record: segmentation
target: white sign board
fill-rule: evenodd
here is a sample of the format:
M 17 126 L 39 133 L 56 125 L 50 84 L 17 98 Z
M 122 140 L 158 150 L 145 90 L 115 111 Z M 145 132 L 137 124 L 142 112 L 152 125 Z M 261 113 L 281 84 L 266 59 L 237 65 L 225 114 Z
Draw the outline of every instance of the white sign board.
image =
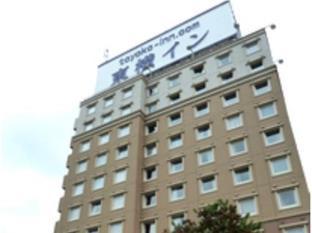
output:
M 130 50 L 111 59 L 98 66 L 98 74 L 96 88 L 96 92 L 101 91 L 112 84 L 114 85 L 141 74 L 154 71 L 168 65 L 193 53 L 208 47 L 218 42 L 233 36 L 238 35 L 236 24 L 231 8 L 230 3 L 227 1 L 215 7 L 151 39 Z

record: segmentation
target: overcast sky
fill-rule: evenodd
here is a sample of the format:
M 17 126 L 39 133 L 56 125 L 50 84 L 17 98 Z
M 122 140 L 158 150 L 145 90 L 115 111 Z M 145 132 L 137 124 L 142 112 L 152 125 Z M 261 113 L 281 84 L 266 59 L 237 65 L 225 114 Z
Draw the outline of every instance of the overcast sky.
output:
M 146 1 L 141 0 L 123 1 L 119 0 L 109 1 L 55 0 L 51 1 L 43 0 L 12 0 L 0 2 L 0 61 L 1 127 L 0 182 L 1 186 L 0 199 L 0 233 L 30 232 L 35 233 L 53 232 L 54 225 L 58 218 L 57 208 L 59 199 L 63 194 L 61 187 L 63 177 L 66 172 L 65 165 L 66 158 L 70 152 L 69 145 L 74 121 L 78 114 L 80 101 L 94 94 L 97 66 L 102 62 L 105 49 L 109 49 L 111 57 L 136 45 L 223 1 L 171 0 Z M 312 169 L 309 169 L 312 153 L 310 130 L 312 117 L 310 60 L 312 38 L 311 33 L 311 3 L 307 0 L 288 1 L 276 0 L 232 0 L 235 15 L 241 27 L 242 34 L 245 35 L 273 23 L 277 24 L 277 29 L 268 32 L 274 60 L 283 59 L 285 64 L 278 66 L 291 122 L 309 185 L 311 188 Z

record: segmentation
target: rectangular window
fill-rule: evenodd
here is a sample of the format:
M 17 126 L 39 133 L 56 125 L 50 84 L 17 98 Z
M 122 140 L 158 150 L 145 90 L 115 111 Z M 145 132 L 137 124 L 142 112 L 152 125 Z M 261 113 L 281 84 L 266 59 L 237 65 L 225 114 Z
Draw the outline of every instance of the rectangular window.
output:
M 100 233 L 99 230 L 99 228 L 97 227 L 93 227 L 88 229 L 87 228 L 87 233 Z
M 109 113 L 102 116 L 102 123 L 105 124 L 106 124 L 112 121 L 112 113 Z
M 270 102 L 259 106 L 257 109 L 258 109 L 258 115 L 260 120 L 269 118 L 277 115 L 277 111 L 276 102 Z
M 258 40 L 251 42 L 245 45 L 244 48 L 245 46 L 245 51 L 246 55 L 250 55 L 259 51 L 260 51 L 260 46 Z
M 157 202 L 156 192 L 154 191 L 144 194 L 143 195 L 143 208 L 148 208 L 156 206 Z
M 184 159 L 181 157 L 173 159 L 170 161 L 169 162 L 169 173 L 172 174 L 180 172 L 184 170 Z
M 203 64 L 199 64 L 191 68 L 194 74 L 199 74 L 203 73 L 204 69 L 204 64 L 202 63 Z
M 230 53 L 227 53 L 223 54 L 217 57 L 218 66 L 221 67 L 226 65 L 231 64 Z
M 180 134 L 176 134 L 178 135 L 171 136 L 169 139 L 169 149 L 173 149 L 179 147 L 183 145 L 182 135 Z
M 183 222 L 185 219 L 185 214 L 183 213 L 177 213 L 179 214 L 175 214 L 170 217 L 170 231 L 172 232 L 175 228 L 176 227 L 183 224 Z
M 214 152 L 212 148 L 209 148 L 201 150 L 197 153 L 198 162 L 198 165 L 206 165 L 211 163 L 214 162 Z
M 209 124 L 204 124 L 206 125 L 199 126 L 196 130 L 196 139 L 199 140 L 205 139 L 209 138 L 212 134 L 211 125 Z
M 168 97 L 170 104 L 173 104 L 180 100 L 180 96 L 181 98 L 180 93 L 181 92 L 175 92 L 177 93 L 170 94 Z
M 193 86 L 194 88 L 195 93 L 198 94 L 204 92 L 206 89 L 206 82 L 202 82 L 197 84 L 196 84 Z
M 99 175 L 101 176 L 94 177 L 92 181 L 92 190 L 94 191 L 104 188 L 105 182 L 105 176 L 103 175 Z
M 157 94 L 158 94 L 158 85 L 157 84 L 147 87 L 147 96 L 150 96 L 148 97 L 153 96 Z
M 157 154 L 157 144 L 158 143 L 154 142 L 152 143 L 151 143 L 145 146 L 145 157 L 149 157 L 153 156 Z
M 76 170 L 76 174 L 84 172 L 87 170 L 87 160 L 84 160 L 80 161 L 77 163 Z
M 87 107 L 87 114 L 90 115 L 95 113 L 96 111 L 96 104 L 93 104 Z
M 195 117 L 200 117 L 205 115 L 209 113 L 209 106 L 207 102 L 203 102 L 205 103 L 201 103 L 195 106 L 194 109 Z
M 123 116 L 127 115 L 131 113 L 131 104 L 121 107 L 121 116 Z
M 150 103 L 146 105 L 147 114 L 148 113 L 152 113 L 156 111 L 157 111 L 157 105 L 158 105 L 157 101 Z
M 124 125 L 118 128 L 118 136 L 119 138 L 127 136 L 130 134 L 130 125 L 128 124 L 126 125 Z
M 272 176 L 276 176 L 291 172 L 291 170 L 292 170 L 290 161 L 289 156 L 285 155 L 270 159 L 269 161 L 271 173 Z
M 104 100 L 104 107 L 109 107 L 113 105 L 114 99 L 113 98 L 115 97 L 112 96 L 108 96 L 110 97 L 106 97 Z
M 93 121 L 89 121 L 89 122 L 84 123 L 84 131 L 88 131 L 94 128 L 94 122 Z
M 168 125 L 169 127 L 177 125 L 181 123 L 182 123 L 182 115 L 179 111 L 178 113 L 173 114 L 168 117 Z
M 278 206 L 280 210 L 285 209 L 297 207 L 300 205 L 299 197 L 297 188 L 286 188 L 288 189 L 283 189 L 276 192 L 277 198 Z
M 77 206 L 69 208 L 68 215 L 68 221 L 74 221 L 79 219 L 80 217 L 81 208 L 80 206 Z
M 107 152 L 103 152 L 103 153 L 97 155 L 95 161 L 95 167 L 98 167 L 103 166 L 107 164 Z
M 233 80 L 234 79 L 234 75 L 232 70 L 230 71 L 228 71 L 220 74 L 220 76 L 222 83 L 226 83 Z
M 80 146 L 80 150 L 81 154 L 82 152 L 86 152 L 86 151 L 90 150 L 91 144 L 91 142 L 89 141 L 85 141 L 81 143 Z
M 265 59 L 261 58 L 259 59 L 254 60 L 250 62 L 249 61 L 249 66 L 252 71 L 255 71 L 261 69 L 263 66 L 263 60 Z
M 125 194 L 119 194 L 112 197 L 112 204 L 111 208 L 112 210 L 116 210 L 119 209 L 124 208 L 125 204 Z
M 84 190 L 84 182 L 80 182 L 75 184 L 74 184 L 72 192 L 72 196 L 78 196 L 82 194 L 83 194 Z
M 144 181 L 148 181 L 155 180 L 157 177 L 157 167 L 155 166 L 151 166 L 144 169 Z
M 229 130 L 235 129 L 243 126 L 243 124 L 242 113 L 239 113 L 232 115 L 228 117 L 225 119 L 226 129 Z
M 109 226 L 109 233 L 123 233 L 123 222 L 114 222 L 116 223 L 111 223 Z
M 93 216 L 98 215 L 101 213 L 102 205 L 101 200 L 94 200 L 96 201 L 92 201 L 90 204 L 89 211 L 89 216 Z
M 110 139 L 110 134 L 108 133 L 103 133 L 105 134 L 101 134 L 99 137 L 99 142 L 98 140 L 99 144 L 99 145 L 103 145 L 108 143 Z
M 266 79 L 267 80 L 262 80 L 256 83 L 252 86 L 253 90 L 255 96 L 259 96 L 264 94 L 270 92 L 272 89 L 270 80 Z
M 176 184 L 178 185 L 171 186 L 169 189 L 169 197 L 170 201 L 175 201 L 180 200 L 185 198 L 185 185 L 183 184 Z
M 114 172 L 114 184 L 116 184 L 124 182 L 127 180 L 127 169 L 125 168 L 121 169 L 120 169 Z
M 252 175 L 251 168 L 250 166 L 244 166 L 246 167 L 241 167 L 233 170 L 232 174 L 233 174 L 234 185 L 239 185 L 248 183 L 252 181 L 253 179 Z
M 244 198 L 237 201 L 237 209 L 239 214 L 243 216 L 247 215 L 248 213 L 251 216 L 258 214 L 256 199 L 256 197 L 246 197 L 248 198 Z
M 116 160 L 118 160 L 128 157 L 128 145 L 124 145 L 119 147 L 118 146 L 116 153 Z
M 178 75 L 174 75 L 176 76 L 169 77 L 168 80 L 168 86 L 169 88 L 177 86 L 180 84 L 179 77 Z
M 247 142 L 246 138 L 242 138 L 240 139 L 234 140 L 230 142 L 229 141 L 229 145 L 230 155 L 233 156 L 239 155 L 247 152 L 248 151 L 247 146 Z
M 263 134 L 266 147 L 267 146 L 275 145 L 284 141 L 283 129 L 280 127 L 276 128 L 275 128 L 265 131 Z
M 216 177 L 215 175 L 211 175 L 211 176 L 204 177 L 200 179 L 200 191 L 203 195 L 204 194 L 216 191 L 217 189 L 217 184 Z
M 142 225 L 142 231 L 140 232 L 145 233 L 156 233 L 156 221 L 154 220 L 148 220 L 150 221 L 143 222 Z
M 129 88 L 125 88 L 127 89 L 122 90 L 122 95 L 123 99 L 130 98 L 132 96 L 133 92 L 133 88 L 131 87 Z
M 308 233 L 308 231 L 306 227 L 307 226 L 294 226 L 296 227 L 291 227 L 283 229 L 283 233 Z
M 148 123 L 147 123 L 145 127 L 146 136 L 147 135 L 152 134 L 157 132 L 158 128 L 157 125 L 157 121 L 152 122 Z
M 234 91 L 229 93 L 228 93 L 223 96 L 222 98 L 223 102 L 223 106 L 225 107 L 233 105 L 239 102 L 239 100 L 238 91 Z

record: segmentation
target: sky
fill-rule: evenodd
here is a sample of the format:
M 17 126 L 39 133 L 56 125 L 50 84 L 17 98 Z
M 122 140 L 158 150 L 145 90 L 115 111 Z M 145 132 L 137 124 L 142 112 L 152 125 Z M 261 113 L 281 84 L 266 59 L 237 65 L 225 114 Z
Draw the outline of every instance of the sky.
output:
M 1 106 L 0 123 L 1 136 L 0 151 L 0 233 L 33 232 L 31 233 L 53 232 L 54 226 L 59 217 L 57 208 L 60 197 L 64 194 L 61 188 L 63 177 L 66 173 L 65 162 L 70 152 L 70 140 L 73 135 L 73 124 L 79 113 L 79 103 L 94 94 L 97 71 L 97 65 L 104 61 L 104 50 L 109 49 L 110 58 L 200 13 L 223 1 L 220 0 L 169 0 L 146 1 L 141 0 L 123 1 L 119 0 L 109 1 L 94 0 L 90 1 L 74 0 L 12 0 L 0 2 L 0 102 Z M 267 29 L 274 60 L 284 59 L 284 63 L 278 66 L 285 98 L 293 131 L 309 186 L 311 187 L 312 168 L 310 169 L 312 151 L 309 132 L 311 126 L 312 112 L 310 108 L 311 94 L 310 60 L 312 35 L 310 29 L 312 3 L 308 0 L 287 1 L 277 0 L 232 0 L 232 5 L 243 36 L 274 23 L 278 27 L 273 31 Z

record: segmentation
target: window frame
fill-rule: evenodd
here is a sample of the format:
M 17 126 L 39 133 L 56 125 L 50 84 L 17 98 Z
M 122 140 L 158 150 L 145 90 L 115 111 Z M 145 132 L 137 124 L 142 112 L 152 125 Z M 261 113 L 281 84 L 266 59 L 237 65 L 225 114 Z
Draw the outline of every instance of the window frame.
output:
M 243 166 L 237 167 L 233 169 L 232 170 L 232 174 L 233 182 L 234 186 L 238 186 L 246 184 L 253 182 L 254 178 L 253 175 L 252 166 L 250 165 L 247 165 Z M 240 181 L 237 180 L 237 173 L 236 173 L 237 171 L 245 169 L 246 168 L 248 168 L 248 174 L 249 178 L 248 180 Z
M 244 126 L 243 113 L 241 112 L 233 114 L 232 114 L 228 116 L 224 119 L 225 123 L 225 127 L 227 131 L 233 130 L 239 128 L 243 127 Z M 237 124 L 237 123 L 236 121 L 234 127 L 233 125 L 231 126 L 232 122 L 231 124 L 230 120 L 233 120 L 233 117 L 238 116 L 239 122 L 238 122 L 240 124 Z
M 241 155 L 248 153 L 248 146 L 247 137 L 240 137 L 242 138 L 238 138 L 230 141 L 228 143 L 230 155 L 232 157 L 233 155 L 233 157 Z M 232 147 L 232 144 L 231 143 L 239 141 L 239 140 L 243 140 L 244 144 L 244 150 L 240 152 L 237 153 L 236 151 L 234 154 L 234 151 Z
M 208 194 L 214 192 L 216 192 L 218 189 L 217 175 L 215 174 L 209 174 L 211 175 L 207 175 L 200 178 L 198 182 L 199 184 L 199 188 L 200 194 Z M 204 187 L 204 181 L 202 181 L 210 178 L 212 177 L 213 179 L 213 188 L 208 190 L 204 190 L 203 185 Z
M 245 215 L 250 214 L 250 216 L 254 216 L 259 214 L 259 209 L 257 201 L 258 203 L 258 201 L 256 196 L 247 196 L 249 197 L 244 197 L 236 200 L 236 204 L 238 213 L 242 216 L 247 216 Z M 251 213 L 242 213 L 242 210 L 240 205 L 240 201 L 246 200 L 248 199 L 253 199 L 254 206 L 255 212 Z
M 212 125 L 211 123 L 207 123 L 196 127 L 195 132 L 197 142 L 198 141 L 207 139 L 211 137 L 212 135 Z M 206 127 L 209 129 L 203 132 L 199 131 L 203 128 L 207 128 Z
M 183 171 L 184 171 L 185 167 L 185 163 L 184 160 L 185 160 L 184 156 L 179 157 L 173 158 L 168 161 L 168 173 L 170 174 L 174 174 L 179 173 Z M 178 161 L 176 160 L 181 160 L 181 165 L 177 165 L 180 167 L 178 170 L 173 169 L 173 166 L 175 166 L 171 163 Z
M 284 142 L 285 142 L 285 138 L 284 131 L 283 127 L 279 126 L 277 127 L 273 127 L 269 129 L 264 130 L 262 133 L 263 138 L 265 147 L 268 147 L 280 144 Z M 270 143 L 267 135 L 265 134 L 271 131 L 277 130 L 276 129 L 280 130 L 279 131 L 280 139 L 278 141 L 271 143 Z
M 116 194 L 111 197 L 111 211 L 119 210 L 125 208 L 126 200 L 126 194 L 124 193 L 118 193 L 120 194 Z M 121 204 L 116 206 L 116 203 L 113 201 L 116 201 L 118 197 L 122 198 L 119 200 L 121 200 Z
M 286 188 L 280 189 L 275 192 L 276 199 L 278 210 L 285 210 L 295 208 L 301 206 L 301 202 L 299 194 L 298 187 L 288 187 Z M 282 204 L 280 196 L 280 192 L 285 191 L 287 190 L 293 190 L 294 198 L 294 199 L 296 203 L 291 205 L 286 206 L 282 206 Z
M 278 113 L 276 101 L 269 101 L 271 102 L 267 102 L 262 104 L 257 107 L 257 111 L 259 120 L 263 120 L 271 118 L 278 115 Z M 264 116 L 262 110 L 261 112 L 261 107 L 269 106 L 270 105 L 271 105 L 273 110 L 273 113 L 270 113 L 270 115 Z
M 215 158 L 214 149 L 213 147 L 208 147 L 203 149 L 202 149 L 196 152 L 197 154 L 197 160 L 198 166 L 203 166 L 208 165 L 214 162 L 215 162 Z M 211 151 L 212 156 L 212 160 L 208 162 L 202 163 L 201 156 L 202 155 L 204 155 L 200 153 L 202 153 L 206 151 Z
M 186 184 L 184 183 L 178 183 L 180 184 L 175 184 L 170 186 L 169 189 L 169 202 L 173 202 L 182 200 L 186 198 Z M 177 198 L 173 198 L 172 195 L 173 190 L 171 190 L 175 187 L 181 186 L 180 185 L 182 186 L 183 196 Z
M 183 135 L 182 133 L 178 133 L 178 134 L 171 135 L 168 139 L 168 149 L 171 150 L 178 148 L 183 146 Z M 176 145 L 172 145 L 172 138 L 174 138 L 175 137 L 179 137 L 180 139 L 179 138 L 179 143 Z
M 231 91 L 226 93 L 222 95 L 222 101 L 223 107 L 227 107 L 232 106 L 239 103 L 240 102 L 239 91 L 237 90 L 233 91 Z M 230 100 L 226 100 L 225 97 L 232 94 L 235 93 L 236 97 L 232 99 L 236 99 L 235 100 L 231 100 L 231 102 L 227 102 Z
M 103 174 L 95 176 L 92 178 L 91 189 L 93 192 L 96 191 L 103 189 L 105 187 L 106 179 L 105 175 Z M 99 180 L 101 181 L 100 185 L 96 185 L 96 182 L 99 182 Z
M 123 183 L 127 181 L 128 175 L 128 168 L 126 167 L 122 168 L 120 168 L 114 171 L 113 174 L 113 183 L 114 185 L 117 184 Z
M 108 153 L 109 152 L 106 151 L 102 152 L 96 155 L 94 165 L 95 163 L 95 167 L 99 167 L 104 166 L 107 164 L 108 160 Z M 103 158 L 105 157 L 104 161 L 106 162 L 102 163 L 104 162 L 99 163 L 99 157 L 103 157 Z
M 271 158 L 268 160 L 271 176 L 274 177 L 279 176 L 293 172 L 292 171 L 292 165 L 290 160 L 290 156 L 288 154 L 284 154 L 273 158 Z M 276 160 L 281 159 L 284 158 L 286 162 L 287 166 L 287 170 L 285 170 L 281 172 L 274 172 L 273 160 Z

